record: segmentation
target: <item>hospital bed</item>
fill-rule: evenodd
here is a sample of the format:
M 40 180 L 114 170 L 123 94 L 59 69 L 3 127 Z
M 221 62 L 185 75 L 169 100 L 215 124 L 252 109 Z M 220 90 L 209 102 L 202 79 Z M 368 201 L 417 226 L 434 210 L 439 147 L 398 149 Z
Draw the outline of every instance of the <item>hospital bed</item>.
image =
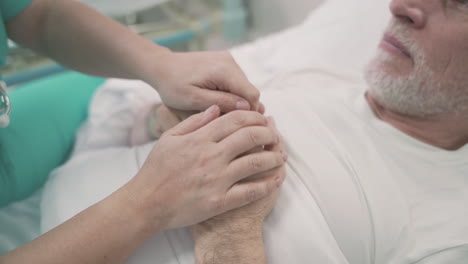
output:
M 355 1 L 329 0 L 317 9 L 312 11 L 306 20 L 300 25 L 260 39 L 252 43 L 246 44 L 233 49 L 232 54 L 253 83 L 258 86 L 263 85 L 271 79 L 284 73 L 304 69 L 312 69 L 332 72 L 337 69 L 348 74 L 350 78 L 361 79 L 360 73 L 375 47 L 389 16 L 387 9 L 388 0 L 363 0 Z M 41 189 L 28 199 L 10 205 L 0 210 L 0 253 L 10 250 L 38 236 L 41 216 L 40 206 L 41 198 Z

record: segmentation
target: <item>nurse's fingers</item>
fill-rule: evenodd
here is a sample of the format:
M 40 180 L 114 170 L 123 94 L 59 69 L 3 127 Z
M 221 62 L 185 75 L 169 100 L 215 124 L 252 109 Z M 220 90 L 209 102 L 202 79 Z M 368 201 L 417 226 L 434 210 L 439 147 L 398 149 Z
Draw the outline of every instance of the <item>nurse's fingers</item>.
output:
M 248 204 L 263 198 L 274 192 L 274 191 L 278 189 L 282 182 L 281 176 L 277 176 L 273 176 L 260 178 L 252 181 L 244 182 L 239 183 L 235 184 L 231 187 L 226 195 L 225 202 L 226 208 L 234 209 Z
M 284 152 L 276 151 L 261 151 L 244 156 L 234 160 L 229 165 L 227 169 L 227 174 L 231 182 L 238 182 L 242 180 L 248 180 L 252 176 L 261 174 L 279 167 L 283 165 L 286 161 L 287 157 Z
M 203 112 L 198 114 L 193 115 L 180 123 L 178 125 L 167 131 L 170 134 L 175 136 L 188 134 L 197 130 L 205 126 L 215 119 L 220 116 L 220 110 L 218 106 L 214 105 Z
M 267 126 L 267 120 L 264 116 L 257 112 L 251 111 L 235 111 L 226 114 L 218 118 L 206 126 L 199 130 L 199 133 L 206 137 L 210 140 L 214 142 L 218 142 L 229 136 L 240 129 L 245 127 L 254 126 Z
M 251 126 L 249 127 L 245 127 L 238 130 L 221 141 L 219 143 L 220 147 L 224 150 L 224 154 L 228 157 L 231 161 L 240 155 L 250 151 L 258 147 L 262 147 L 266 145 L 271 145 L 279 143 L 279 135 L 275 131 L 270 128 L 261 126 Z

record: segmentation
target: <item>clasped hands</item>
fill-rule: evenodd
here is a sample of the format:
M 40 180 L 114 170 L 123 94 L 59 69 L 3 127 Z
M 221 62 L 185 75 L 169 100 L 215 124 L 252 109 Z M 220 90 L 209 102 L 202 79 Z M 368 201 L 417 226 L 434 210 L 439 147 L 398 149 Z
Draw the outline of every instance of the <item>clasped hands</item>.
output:
M 159 139 L 139 173 L 135 178 L 136 182 L 140 179 L 142 192 L 148 200 L 171 201 L 163 205 L 156 203 L 154 218 L 164 219 L 159 229 L 166 229 L 190 226 L 195 239 L 206 245 L 214 235 L 235 228 L 261 237 L 261 232 L 263 221 L 275 204 L 279 188 L 285 177 L 285 162 L 287 158 L 282 137 L 276 128 L 273 119 L 264 116 L 265 108 L 259 101 L 260 93 L 247 79 L 230 54 L 226 52 L 207 52 L 182 54 L 172 53 L 165 60 L 168 64 L 163 70 L 159 69 L 154 80 L 146 77 L 145 81 L 152 85 L 160 94 L 164 104 L 149 106 L 136 122 L 129 140 L 131 145 L 138 145 L 159 137 Z M 156 183 L 151 185 L 146 184 L 155 178 Z M 153 171 L 158 171 L 159 175 L 153 175 Z M 181 173 L 185 177 L 174 177 Z

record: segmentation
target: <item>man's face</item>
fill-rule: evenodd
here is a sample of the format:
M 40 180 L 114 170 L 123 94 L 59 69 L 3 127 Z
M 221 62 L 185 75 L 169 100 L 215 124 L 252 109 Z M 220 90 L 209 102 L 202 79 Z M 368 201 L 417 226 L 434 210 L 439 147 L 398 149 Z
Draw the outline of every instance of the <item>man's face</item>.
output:
M 421 116 L 448 113 L 458 113 L 468 108 L 468 1 L 464 0 L 392 0 L 390 7 L 393 17 L 380 44 L 377 56 L 369 65 L 366 73 L 366 77 L 370 86 L 369 92 L 371 96 L 384 106 L 391 110 L 410 115 Z

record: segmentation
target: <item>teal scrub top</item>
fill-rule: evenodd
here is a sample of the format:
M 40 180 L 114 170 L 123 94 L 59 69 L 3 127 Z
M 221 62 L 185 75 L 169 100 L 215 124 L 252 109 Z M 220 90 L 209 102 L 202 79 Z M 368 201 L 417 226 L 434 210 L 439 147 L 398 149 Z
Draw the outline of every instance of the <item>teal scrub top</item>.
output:
M 54 75 L 19 86 L 9 92 L 11 104 L 10 125 L 6 128 L 0 128 L 0 208 L 13 202 L 26 198 L 40 188 L 46 181 L 51 171 L 62 164 L 67 158 L 73 146 L 76 132 L 87 116 L 89 103 L 96 89 L 105 81 L 101 78 L 93 77 L 69 71 L 64 73 Z M 0 62 L 4 64 L 8 49 L 5 23 L 21 12 L 33 0 L 0 0 Z

